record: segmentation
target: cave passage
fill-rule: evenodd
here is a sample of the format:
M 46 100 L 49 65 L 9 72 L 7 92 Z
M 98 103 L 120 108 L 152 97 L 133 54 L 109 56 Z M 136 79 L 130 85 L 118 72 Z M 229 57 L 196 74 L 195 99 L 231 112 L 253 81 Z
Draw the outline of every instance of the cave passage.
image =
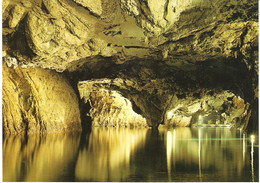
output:
M 160 124 L 170 127 L 175 126 L 198 126 L 232 127 L 244 130 L 248 129 L 249 119 L 251 124 L 256 124 L 257 115 L 251 112 L 257 109 L 254 105 L 253 92 L 250 88 L 250 75 L 244 63 L 223 58 L 218 58 L 200 62 L 185 62 L 182 60 L 172 60 L 171 64 L 167 64 L 163 61 L 157 60 L 134 60 L 115 66 L 108 65 L 109 60 L 87 63 L 81 68 L 84 71 L 79 71 L 68 74 L 72 79 L 72 84 L 79 80 L 76 90 L 79 90 L 79 95 L 90 107 L 84 107 L 84 103 L 81 108 L 89 108 L 82 116 L 87 116 L 91 118 L 92 126 L 119 127 L 117 126 L 132 127 L 149 126 L 157 129 Z M 85 72 L 85 70 L 97 68 L 104 72 Z
M 259 61 L 259 1 L 255 0 L 66 0 L 2 0 L 2 74 L 3 177 L 3 181 L 43 181 L 120 182 L 239 182 L 259 182 Z

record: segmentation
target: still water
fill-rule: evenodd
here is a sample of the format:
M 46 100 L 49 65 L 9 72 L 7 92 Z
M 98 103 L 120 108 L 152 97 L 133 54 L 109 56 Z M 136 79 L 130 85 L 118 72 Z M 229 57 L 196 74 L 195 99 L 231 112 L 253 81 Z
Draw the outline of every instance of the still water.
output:
M 258 147 L 252 139 L 236 130 L 231 130 L 228 128 L 186 128 L 162 129 L 157 132 L 147 129 L 133 129 L 93 128 L 91 133 L 83 134 L 53 134 L 38 136 L 33 135 L 25 137 L 17 136 L 4 137 L 3 148 L 3 180 L 6 181 L 132 181 L 212 181 L 216 182 L 223 181 L 259 181 L 258 166 Z

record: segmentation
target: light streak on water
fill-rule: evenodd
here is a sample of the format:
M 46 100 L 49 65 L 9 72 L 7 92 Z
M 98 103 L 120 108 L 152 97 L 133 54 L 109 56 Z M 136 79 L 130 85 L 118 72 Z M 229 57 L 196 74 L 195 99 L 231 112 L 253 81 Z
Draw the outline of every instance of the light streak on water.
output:
M 171 162 L 172 146 L 173 142 L 171 141 L 173 140 L 172 136 L 172 132 L 170 131 L 168 131 L 167 134 L 167 165 L 168 175 L 168 179 L 171 183 Z
M 259 145 L 256 137 L 241 133 L 241 136 L 238 131 L 226 128 L 205 128 L 180 128 L 162 129 L 156 136 L 147 129 L 97 128 L 93 128 L 91 132 L 82 137 L 80 134 L 29 136 L 27 140 L 23 137 L 17 136 L 6 137 L 3 142 L 3 165 L 4 169 L 3 174 L 5 181 L 65 181 L 95 181 L 100 182 L 111 181 L 116 182 L 120 181 L 125 182 L 163 182 L 167 181 L 176 182 L 192 182 L 203 181 L 208 182 L 212 181 L 219 182 L 243 182 L 258 181 L 259 177 L 258 172 L 258 165 L 254 156 L 258 157 L 258 150 L 254 149 Z
M 176 149 L 176 131 L 174 128 L 173 133 L 173 165 L 175 170 L 175 161 L 176 163 L 175 155 L 176 151 L 175 153 Z
M 199 162 L 199 175 L 200 181 L 202 181 L 201 172 L 201 128 L 199 128 L 199 146 L 198 150 Z
M 245 139 L 245 134 L 243 134 L 243 166 L 245 163 L 245 154 L 246 152 L 245 143 L 246 145 L 245 141 L 246 137 Z
M 254 167 L 253 163 L 254 159 L 254 143 L 255 139 L 254 135 L 252 135 L 250 136 L 251 142 L 251 166 L 252 178 L 252 182 L 254 182 Z

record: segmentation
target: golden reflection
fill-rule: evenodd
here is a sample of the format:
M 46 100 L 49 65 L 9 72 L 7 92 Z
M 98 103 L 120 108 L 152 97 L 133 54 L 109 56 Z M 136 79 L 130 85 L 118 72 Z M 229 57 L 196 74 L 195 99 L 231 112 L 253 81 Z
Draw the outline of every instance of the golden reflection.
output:
M 130 172 L 130 163 L 131 155 L 139 148 L 144 146 L 145 144 L 147 129 L 139 129 L 117 128 L 92 128 L 92 132 L 89 137 L 89 142 L 88 147 L 83 148 L 80 152 L 76 166 L 75 175 L 76 179 L 80 181 L 119 181 L 129 176 Z
M 4 138 L 3 147 L 3 180 L 6 181 L 57 181 L 61 179 L 63 173 L 62 169 L 66 170 L 69 166 L 69 164 L 76 156 L 79 144 L 80 137 L 79 135 L 65 134 L 50 134 L 48 135 L 31 135 L 26 138 L 21 136 L 12 136 Z
M 252 182 L 254 182 L 254 167 L 253 163 L 254 157 L 254 146 L 255 136 L 253 135 L 250 136 L 251 144 L 251 166 L 252 178 Z
M 202 181 L 201 172 L 201 128 L 197 129 L 199 130 L 199 145 L 198 149 L 199 163 L 199 175 L 200 181 Z
M 171 183 L 171 159 L 173 148 L 172 146 L 173 144 L 174 139 L 172 137 L 172 133 L 173 132 L 169 131 L 167 133 L 167 139 L 170 139 L 168 140 L 167 140 L 167 144 L 166 148 L 167 152 L 166 151 L 167 155 L 167 162 L 168 178 Z
M 245 134 L 243 134 L 243 165 L 245 163 L 245 159 L 246 149 L 245 144 L 246 146 L 245 138 Z
M 214 169 L 215 173 L 219 172 L 224 173 L 223 174 L 226 179 L 234 170 L 234 166 L 237 174 L 242 176 L 242 171 L 245 165 L 245 158 L 246 145 L 244 135 L 243 138 L 243 147 L 240 143 L 239 138 L 235 138 L 236 133 L 228 128 L 209 128 L 205 129 L 201 128 L 177 128 L 168 130 L 166 129 L 159 131 L 165 134 L 165 142 L 166 148 L 167 164 L 168 176 L 172 176 L 172 172 L 176 171 L 171 166 L 175 164 L 187 167 L 193 167 L 197 164 L 199 168 L 198 176 L 200 181 L 202 181 L 203 175 L 203 170 Z M 175 137 L 171 134 L 176 133 Z M 179 147 L 174 149 L 174 146 Z M 244 152 L 242 157 L 241 152 Z M 252 160 L 253 163 L 253 157 Z
M 9 138 L 5 138 L 3 144 L 3 181 L 16 181 L 18 180 L 21 173 L 22 158 L 21 153 L 23 139 L 15 136 L 10 136 Z

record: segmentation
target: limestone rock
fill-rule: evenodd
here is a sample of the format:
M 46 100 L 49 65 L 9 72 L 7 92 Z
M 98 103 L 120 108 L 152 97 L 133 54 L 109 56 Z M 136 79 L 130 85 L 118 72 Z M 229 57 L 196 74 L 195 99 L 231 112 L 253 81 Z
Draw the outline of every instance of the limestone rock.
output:
M 38 67 L 51 69 L 66 73 L 75 89 L 78 82 L 93 80 L 99 83 L 99 89 L 106 90 L 103 94 L 104 101 L 108 100 L 107 91 L 113 91 L 121 95 L 118 99 L 126 98 L 141 112 L 148 125 L 155 126 L 166 121 L 166 112 L 173 109 L 177 106 L 171 106 L 172 101 L 190 100 L 182 112 L 178 109 L 180 113 L 177 121 L 184 119 L 186 125 L 193 122 L 193 118 L 189 122 L 191 113 L 198 116 L 199 111 L 211 111 L 224 105 L 230 106 L 221 112 L 233 117 L 226 119 L 240 125 L 240 120 L 250 121 L 250 114 L 252 120 L 257 117 L 258 89 L 258 35 L 259 31 L 257 1 L 241 0 L 221 0 L 217 1 L 205 0 L 122 0 L 118 1 L 104 0 L 93 1 L 87 0 L 49 0 L 35 1 L 18 0 L 14 1 L 7 0 L 3 2 L 3 51 L 5 57 L 16 58 L 5 62 L 17 69 Z M 219 100 L 218 93 L 230 92 L 244 100 L 244 105 L 240 101 L 238 106 L 244 106 L 237 109 L 233 101 L 227 101 L 228 96 Z M 105 80 L 109 78 L 112 84 L 100 84 L 100 80 Z M 213 92 L 214 99 L 210 99 L 208 92 Z M 207 104 L 215 100 L 215 104 Z M 90 87 L 88 92 L 93 92 Z
M 91 0 L 73 0 L 76 2 L 82 5 L 83 6 L 88 8 L 91 12 L 100 16 L 102 13 L 102 1 L 100 0 L 93 1 Z
M 38 132 L 54 132 L 77 131 L 81 130 L 81 122 L 77 96 L 67 80 L 55 71 L 45 70 L 41 68 L 35 68 L 33 69 L 29 68 L 25 69 L 17 68 L 16 69 L 8 68 L 4 62 L 3 67 L 3 129 L 5 134 L 35 133 Z
M 100 82 L 106 83 L 106 80 L 100 81 L 85 81 L 79 83 L 79 91 L 81 96 L 85 101 L 90 103 L 91 109 L 89 114 L 92 119 L 92 126 L 119 127 L 146 127 L 147 123 L 145 119 L 140 115 L 133 110 L 131 102 L 126 98 L 121 95 L 119 91 L 105 89 L 103 88 L 99 88 L 98 83 Z
M 18 34 L 20 39 L 22 38 L 25 40 L 21 43 L 21 47 L 27 47 L 26 52 L 21 52 L 21 48 L 18 47 L 15 54 L 21 61 L 37 63 L 39 65 L 45 68 L 51 68 L 60 71 L 64 71 L 66 68 L 68 63 L 78 60 L 82 58 L 100 54 L 105 57 L 112 56 L 115 52 L 112 47 L 107 47 L 106 41 L 92 35 L 96 30 L 97 21 L 93 18 L 89 19 L 85 17 L 82 13 L 78 13 L 78 11 L 85 11 L 81 8 L 71 4 L 68 1 L 50 0 L 41 2 L 41 4 L 35 2 L 30 9 L 24 7 L 24 2 L 13 4 L 8 6 L 5 13 L 6 22 L 9 18 L 9 24 L 4 26 L 4 30 L 9 34 L 14 31 Z M 19 24 L 21 24 L 15 31 L 14 28 Z M 12 42 L 16 42 L 16 40 L 11 40 Z M 11 52 L 12 56 L 15 53 Z M 7 32 L 8 29 L 10 33 Z
M 249 112 L 248 108 L 250 105 L 244 101 L 241 97 L 237 96 L 230 92 L 225 91 L 223 92 L 217 93 L 212 96 L 208 94 L 205 95 L 201 98 L 188 97 L 184 99 L 175 99 L 174 104 L 168 107 L 165 118 L 165 126 L 190 126 L 193 124 L 204 124 L 227 125 L 234 126 L 242 128 L 245 127 L 244 119 L 245 115 Z
M 257 1 L 239 1 L 235 0 L 231 1 L 223 0 L 216 2 L 212 2 L 208 0 L 189 1 L 173 0 L 166 1 L 148 0 L 142 1 L 138 0 L 124 1 L 126 0 L 116 1 L 101 0 L 93 2 L 88 0 L 48 0 L 28 2 L 23 0 L 19 0 L 11 3 L 5 0 L 3 8 L 3 31 L 5 35 L 4 48 L 11 56 L 15 56 L 20 61 L 31 62 L 45 68 L 49 68 L 61 71 L 68 69 L 70 65 L 78 65 L 78 60 L 95 56 L 112 57 L 111 62 L 120 63 L 137 58 L 150 58 L 161 59 L 176 62 L 176 55 L 181 56 L 186 59 L 196 61 L 206 60 L 214 56 L 238 58 L 243 53 L 244 57 L 251 56 L 257 53 L 255 46 L 258 35 L 257 10 Z M 256 58 L 251 61 L 245 60 L 250 63 L 250 67 L 255 67 Z M 17 46 L 15 36 L 19 36 L 21 46 Z M 22 47 L 27 47 L 26 51 L 21 51 Z M 255 52 L 251 53 L 252 48 Z
M 190 57 L 191 60 L 205 60 L 210 54 L 213 58 L 215 56 L 230 57 L 237 58 L 242 55 L 245 55 L 247 46 L 253 48 L 257 39 L 257 35 L 258 29 L 256 26 L 256 22 L 237 22 L 235 23 L 221 24 L 218 26 L 212 25 L 204 29 L 200 30 L 194 34 L 187 34 L 187 35 L 175 38 L 168 42 L 163 45 L 163 50 L 168 50 L 168 57 L 171 57 L 171 55 L 182 54 L 187 56 L 189 55 L 200 54 L 200 58 L 194 57 L 195 58 Z M 244 45 L 244 37 L 249 37 L 253 40 L 245 43 Z M 254 33 L 247 31 L 252 29 L 257 32 Z M 187 36 L 191 37 L 188 39 L 183 39 Z
M 245 102 L 241 97 L 235 95 L 234 93 L 226 91 L 216 92 L 212 95 L 212 91 L 205 89 L 205 94 L 199 96 L 191 95 L 185 92 L 185 97 L 181 97 L 177 91 L 166 90 L 166 86 L 170 88 L 178 87 L 176 83 L 168 84 L 167 85 L 159 80 L 150 83 L 154 86 L 149 88 L 148 84 L 141 86 L 138 80 L 134 81 L 117 78 L 114 79 L 99 79 L 79 82 L 78 87 L 82 98 L 84 98 L 86 103 L 89 101 L 91 106 L 90 115 L 93 120 L 93 126 L 118 126 L 117 123 L 123 123 L 118 121 L 128 121 L 133 119 L 132 114 L 126 111 L 133 111 L 134 106 L 139 115 L 140 121 L 147 121 L 148 126 L 157 126 L 162 123 L 168 126 L 189 126 L 200 123 L 199 116 L 203 117 L 203 124 L 208 124 L 227 125 L 244 128 L 245 126 L 245 114 L 251 111 L 249 109 L 250 104 Z M 157 90 L 157 94 L 154 94 L 154 90 Z M 189 92 L 194 94 L 195 91 Z
M 243 15 L 248 13 L 250 8 L 246 9 L 242 7 L 251 7 L 255 6 L 257 2 L 255 1 L 250 2 L 244 1 L 228 1 L 224 0 L 213 2 L 209 0 L 190 0 L 186 1 L 178 0 L 170 0 L 168 1 L 164 0 L 160 1 L 154 0 L 147 0 L 143 1 L 139 0 L 134 0 L 130 1 L 121 0 L 121 4 L 122 8 L 135 17 L 139 25 L 144 29 L 153 34 L 158 35 L 165 33 L 173 32 L 178 35 L 179 34 L 186 34 L 193 30 L 198 30 L 207 27 L 208 25 L 216 23 L 222 21 L 227 22 L 231 20 L 236 14 L 242 15 L 236 19 L 244 19 Z M 250 13 L 253 18 L 256 18 L 256 14 Z

